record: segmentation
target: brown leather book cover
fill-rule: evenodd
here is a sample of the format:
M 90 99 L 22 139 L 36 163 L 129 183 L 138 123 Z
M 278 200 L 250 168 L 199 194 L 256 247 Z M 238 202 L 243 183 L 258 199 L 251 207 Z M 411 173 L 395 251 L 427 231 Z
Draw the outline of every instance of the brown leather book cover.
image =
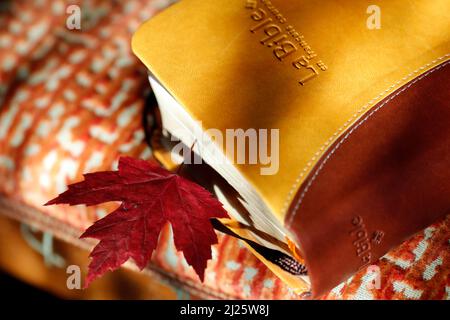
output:
M 450 206 L 450 122 L 449 93 L 450 23 L 448 19 L 449 2 L 444 0 L 416 0 L 412 11 L 411 4 L 401 0 L 379 1 L 382 25 L 377 29 L 368 27 L 368 9 L 372 2 L 362 0 L 345 3 L 335 0 L 320 1 L 252 0 L 184 0 L 143 25 L 133 37 L 133 49 L 158 81 L 183 108 L 192 119 L 201 121 L 203 129 L 214 128 L 224 132 L 229 128 L 279 129 L 279 167 L 275 174 L 261 175 L 263 165 L 235 164 L 236 170 L 254 190 L 254 194 L 261 202 L 262 211 L 272 216 L 299 248 L 298 258 L 307 265 L 309 284 L 286 277 L 285 281 L 302 291 L 311 289 L 315 297 L 343 281 L 360 268 L 367 267 L 399 243 L 448 213 Z M 242 236 L 249 235 L 234 228 Z

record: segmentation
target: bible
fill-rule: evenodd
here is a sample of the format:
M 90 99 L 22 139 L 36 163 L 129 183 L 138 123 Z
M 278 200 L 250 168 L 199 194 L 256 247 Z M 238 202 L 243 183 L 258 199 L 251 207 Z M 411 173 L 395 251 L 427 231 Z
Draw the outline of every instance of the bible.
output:
M 317 297 L 345 280 L 358 270 L 368 267 L 394 247 L 447 214 L 450 209 L 450 65 L 450 3 L 444 0 L 415 0 L 413 11 L 403 0 L 381 1 L 373 14 L 380 14 L 379 21 L 371 21 L 370 2 L 361 0 L 345 3 L 335 0 L 318 1 L 262 0 L 183 0 L 144 23 L 133 36 L 132 49 L 148 68 L 150 82 L 157 99 L 164 130 L 170 135 L 173 155 L 191 163 L 192 175 L 210 187 L 225 205 L 232 219 L 213 222 L 217 229 L 243 240 L 266 265 L 296 291 Z

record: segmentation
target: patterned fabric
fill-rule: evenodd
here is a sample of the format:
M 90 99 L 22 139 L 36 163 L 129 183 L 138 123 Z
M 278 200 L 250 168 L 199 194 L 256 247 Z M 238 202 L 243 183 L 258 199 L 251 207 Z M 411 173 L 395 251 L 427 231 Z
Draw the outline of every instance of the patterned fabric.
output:
M 45 0 L 32 1 L 17 0 L 3 3 L 0 12 L 0 182 L 0 196 L 35 209 L 81 231 L 114 208 L 116 203 L 93 207 L 42 207 L 44 203 L 66 189 L 67 184 L 81 180 L 84 172 L 116 169 L 118 156 L 128 155 L 148 160 L 151 156 L 151 151 L 145 142 L 142 117 L 149 86 L 145 69 L 132 54 L 130 48 L 130 37 L 138 25 L 171 1 L 160 1 L 69 1 L 80 5 L 85 29 L 69 31 L 65 26 L 67 2 L 63 1 Z M 328 294 L 324 299 L 448 299 L 450 294 L 449 271 L 449 217 L 414 237 L 389 254 L 378 263 L 381 271 L 381 289 L 368 289 L 367 284 L 373 275 L 363 270 Z M 277 299 L 300 299 L 278 279 L 236 239 L 220 235 L 218 245 L 213 247 L 213 260 L 208 264 L 205 283 L 201 284 L 193 271 L 175 250 L 169 226 L 160 239 L 160 244 L 153 258 L 153 264 L 168 274 L 175 275 L 178 281 L 187 281 L 212 297 L 228 298 Z
M 450 279 L 449 275 L 450 257 L 450 216 L 447 215 L 446 219 L 427 228 L 384 256 L 376 265 L 381 269 L 381 289 L 368 289 L 367 284 L 374 279 L 374 275 L 364 270 L 360 271 L 346 282 L 338 286 L 323 298 L 330 299 L 450 299 Z

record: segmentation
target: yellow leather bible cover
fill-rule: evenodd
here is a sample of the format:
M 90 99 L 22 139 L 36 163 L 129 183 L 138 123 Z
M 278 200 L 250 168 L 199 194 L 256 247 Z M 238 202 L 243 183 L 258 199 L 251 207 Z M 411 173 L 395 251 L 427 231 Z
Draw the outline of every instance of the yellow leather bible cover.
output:
M 418 219 L 411 228 L 390 229 L 384 225 L 392 212 L 409 212 L 405 206 L 397 208 L 382 186 L 394 184 L 376 180 L 385 173 L 399 181 L 397 173 L 403 170 L 399 156 L 374 163 L 373 159 L 384 159 L 402 149 L 401 143 L 389 150 L 383 148 L 387 143 L 376 144 L 379 154 L 368 147 L 351 156 L 361 146 L 383 138 L 408 140 L 415 130 L 407 131 L 408 124 L 428 118 L 405 112 L 404 121 L 394 127 L 406 130 L 394 133 L 380 126 L 390 121 L 384 120 L 349 151 L 344 162 L 331 171 L 323 183 L 333 185 L 333 190 L 347 189 L 339 196 L 328 193 L 321 199 L 321 177 L 347 141 L 361 133 L 362 120 L 376 116 L 390 104 L 401 100 L 404 93 L 410 91 L 430 93 L 434 87 L 417 87 L 429 79 L 441 84 L 448 74 L 442 75 L 450 58 L 450 2 L 446 0 L 416 0 L 412 3 L 402 0 L 378 0 L 380 25 L 373 28 L 369 22 L 371 1 L 251 0 L 183 0 L 144 24 L 133 37 L 133 50 L 165 89 L 182 105 L 192 118 L 201 121 L 203 128 L 214 128 L 224 132 L 229 128 L 279 129 L 279 167 L 275 174 L 261 175 L 261 165 L 235 164 L 238 170 L 256 191 L 266 206 L 297 243 L 311 274 L 314 294 L 322 293 L 358 269 L 372 263 L 394 245 L 435 219 Z M 336 241 L 334 253 L 347 252 L 350 265 L 331 264 L 338 275 L 325 280 L 312 273 L 327 273 L 317 265 L 334 259 L 332 241 Z M 343 231 L 329 240 L 325 234 L 308 237 L 309 230 L 319 230 L 328 223 L 323 232 L 334 232 L 333 225 Z M 350 186 L 338 172 L 358 172 L 358 181 Z M 366 189 L 377 203 L 355 200 Z M 315 243 L 324 250 L 323 258 L 310 258 Z M 433 212 L 441 216 L 449 202 L 440 202 Z M 409 194 L 408 184 L 394 189 Z M 365 208 L 354 203 L 367 203 L 370 213 L 365 216 Z M 378 158 L 363 158 L 367 149 Z M 420 100 L 415 97 L 401 105 L 410 105 Z M 315 218 L 322 215 L 328 218 L 326 222 Z M 400 203 L 410 201 L 398 195 Z M 411 159 L 418 159 L 411 150 Z M 301 219 L 302 210 L 309 210 Z M 422 203 L 436 200 L 430 197 Z M 437 118 L 446 119 L 441 113 Z

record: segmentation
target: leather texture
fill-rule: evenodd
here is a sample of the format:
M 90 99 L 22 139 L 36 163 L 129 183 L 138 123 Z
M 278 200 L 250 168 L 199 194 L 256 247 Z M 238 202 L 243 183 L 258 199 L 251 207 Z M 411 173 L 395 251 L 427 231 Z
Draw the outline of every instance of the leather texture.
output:
M 88 256 L 94 242 L 80 241 L 79 236 L 95 221 L 116 208 L 116 203 L 107 203 L 97 206 L 61 206 L 43 207 L 44 203 L 66 190 L 67 185 L 83 179 L 82 173 L 117 169 L 117 159 L 123 155 L 149 160 L 154 155 L 145 140 L 144 116 L 151 122 L 154 118 L 145 112 L 157 102 L 151 98 L 146 69 L 133 54 L 130 47 L 131 34 L 140 23 L 157 12 L 166 1 L 131 0 L 111 1 L 72 1 L 84 11 L 90 13 L 92 28 L 80 32 L 66 30 L 65 0 L 49 0 L 39 1 L 15 0 L 10 2 L 12 11 L 0 12 L 0 46 L 10 41 L 9 46 L 0 48 L 0 101 L 0 137 L 0 213 L 54 235 L 83 249 L 75 259 L 70 259 L 76 252 L 55 246 L 56 253 L 64 257 L 67 263 L 79 265 L 84 276 L 87 269 Z M 175 250 L 170 229 L 165 228 L 151 262 L 141 275 L 124 276 L 109 274 L 92 284 L 92 290 L 78 296 L 82 298 L 126 298 L 124 286 L 128 288 L 128 298 L 231 299 L 294 299 L 299 298 L 260 261 L 236 239 L 218 233 L 221 242 L 212 248 L 214 258 L 208 265 L 205 282 L 201 283 L 193 269 L 186 264 L 183 255 Z M 42 256 L 30 249 L 22 255 L 13 244 L 21 234 L 9 238 L 6 226 L 0 225 L 0 268 L 7 270 L 26 281 L 65 296 L 74 296 L 66 286 L 66 269 L 45 269 Z M 118 287 L 124 294 L 112 296 Z M 24 53 L 21 47 L 36 48 Z M 21 20 L 28 15 L 29 22 Z M 3 69 L 4 63 L 12 68 Z M 10 29 L 18 30 L 15 34 Z
M 335 0 L 322 1 L 320 5 L 313 1 L 260 1 L 220 0 L 212 2 L 197 0 L 184 0 L 143 25 L 134 35 L 132 43 L 133 50 L 158 80 L 205 129 L 213 128 L 221 130 L 225 137 L 225 129 L 280 129 L 280 167 L 277 174 L 266 176 L 260 174 L 261 165 L 235 165 L 260 195 L 263 202 L 281 222 L 291 228 L 299 246 L 306 246 L 305 254 L 315 259 L 321 252 L 321 243 L 332 245 L 335 241 L 331 231 L 312 237 L 321 225 L 332 226 L 335 218 L 317 209 L 329 204 L 318 196 L 318 208 L 310 209 L 308 219 L 301 219 L 302 215 L 289 214 L 289 206 L 297 207 L 295 196 L 307 188 L 309 174 L 328 154 L 334 144 L 345 136 L 351 126 L 365 118 L 373 108 L 393 96 L 406 85 L 413 82 L 450 59 L 450 24 L 446 13 L 450 9 L 448 1 L 416 1 L 412 11 L 409 4 L 401 0 L 381 1 L 377 4 L 381 9 L 382 23 L 380 30 L 369 30 L 366 25 L 366 10 L 373 3 L 362 0 L 345 3 Z M 372 256 L 361 264 L 343 259 L 341 268 L 330 273 L 328 267 L 340 263 L 332 261 L 340 257 L 340 241 L 335 251 L 326 252 L 320 260 L 322 267 L 312 266 L 324 277 L 329 277 L 329 282 L 321 283 L 315 278 L 314 294 L 322 293 L 346 278 L 364 264 L 371 263 L 395 244 L 400 243 L 400 238 L 389 239 L 394 231 L 381 230 L 387 237 Z M 435 220 L 428 219 L 414 222 L 410 228 L 399 227 L 399 236 L 402 240 L 416 232 L 419 225 L 423 228 Z M 312 67 L 318 73 L 308 81 L 303 81 Z M 350 156 L 347 160 L 348 168 L 361 159 Z M 379 205 L 375 206 L 363 210 L 379 210 Z M 302 244 L 302 231 L 308 244 Z M 319 246 L 314 249 L 314 242 L 319 239 Z M 409 208 L 409 214 L 415 214 L 414 208 Z M 389 219 L 384 213 L 379 219 Z M 420 184 L 411 187 L 421 189 Z M 403 195 L 398 201 L 406 201 Z M 367 208 L 375 202 L 367 202 Z M 335 233 L 342 232 L 340 226 Z M 437 89 L 429 87 L 432 93 Z
M 114 204 L 91 207 L 45 207 L 41 205 L 64 190 L 67 184 L 82 180 L 82 173 L 116 168 L 116 159 L 122 154 L 147 159 L 153 155 L 145 142 L 142 125 L 147 84 L 145 69 L 133 56 L 129 50 L 130 33 L 142 20 L 152 15 L 166 1 L 72 1 L 93 14 L 94 28 L 75 35 L 65 32 L 65 0 L 48 0 L 38 1 L 10 0 L 12 15 L 0 13 L 0 94 L 4 99 L 0 106 L 0 213 L 54 234 L 58 238 L 86 249 L 86 243 L 80 243 L 79 235 L 98 218 L 114 209 Z M 201 284 L 193 272 L 183 262 L 183 258 L 174 251 L 169 231 L 164 233 L 158 251 L 148 269 L 144 271 L 147 278 L 128 272 L 115 272 L 94 283 L 92 289 L 78 294 L 66 289 L 66 270 L 44 267 L 43 258 L 26 246 L 15 228 L 8 228 L 10 221 L 4 223 L 2 218 L 0 237 L 1 244 L 0 267 L 35 285 L 43 286 L 60 296 L 86 298 L 209 298 L 294 299 L 299 298 L 238 241 L 230 237 L 221 236 L 220 244 L 214 248 L 214 257 L 207 270 L 207 282 Z M 364 269 L 325 295 L 324 299 L 449 299 L 449 258 L 448 242 L 450 221 L 447 217 L 405 242 L 378 261 L 382 277 L 382 289 L 367 289 L 369 279 Z M 54 248 L 67 262 L 80 265 L 83 271 L 87 264 L 88 251 L 58 246 Z M 31 29 L 35 38 L 26 37 Z M 46 32 L 34 33 L 44 27 Z M 34 48 L 25 53 L 22 48 Z
M 395 246 L 450 212 L 450 62 L 445 62 L 415 79 L 387 97 L 370 110 L 332 145 L 310 174 L 292 203 L 289 219 L 293 223 L 289 226 L 297 236 L 308 269 L 314 295 L 320 295 L 352 275 L 356 270 L 370 265 Z
M 201 121 L 204 129 L 215 128 L 225 133 L 225 129 L 280 129 L 280 168 L 276 175 L 260 175 L 261 165 L 235 165 L 259 193 L 266 204 L 280 221 L 284 221 L 290 202 L 309 172 L 332 143 L 353 123 L 378 102 L 412 79 L 450 58 L 450 24 L 448 17 L 450 2 L 446 0 L 419 0 L 414 2 L 414 10 L 410 9 L 411 4 L 402 0 L 379 0 L 382 16 L 381 30 L 369 30 L 366 25 L 368 7 L 373 2 L 365 0 L 346 2 L 335 0 L 318 1 L 308 0 L 299 1 L 275 0 L 269 2 L 288 20 L 281 24 L 269 9 L 268 1 L 249 1 L 257 4 L 254 8 L 246 8 L 246 0 L 183 0 L 141 26 L 133 36 L 132 47 L 136 54 L 165 87 L 186 109 L 194 119 Z M 288 26 L 294 27 L 316 56 L 310 60 L 319 74 L 302 86 L 298 81 L 309 74 L 307 70 L 294 68 L 293 61 L 309 54 L 288 34 L 286 39 L 296 45 L 297 50 L 281 61 L 276 56 L 278 46 L 265 39 L 278 27 L 286 34 Z M 321 61 L 329 68 L 323 72 L 317 65 Z M 265 19 L 272 19 L 272 23 L 257 28 Z M 273 186 L 277 186 L 277 192 L 273 192 Z

